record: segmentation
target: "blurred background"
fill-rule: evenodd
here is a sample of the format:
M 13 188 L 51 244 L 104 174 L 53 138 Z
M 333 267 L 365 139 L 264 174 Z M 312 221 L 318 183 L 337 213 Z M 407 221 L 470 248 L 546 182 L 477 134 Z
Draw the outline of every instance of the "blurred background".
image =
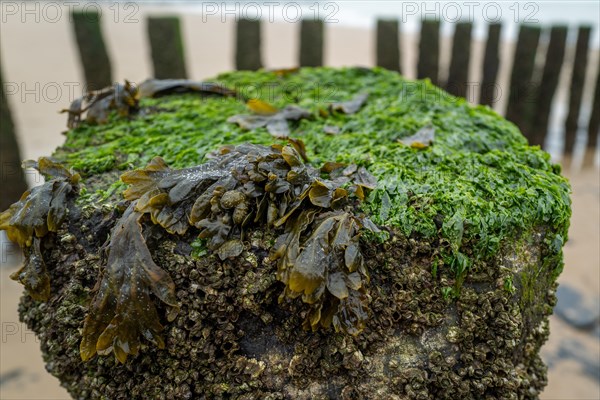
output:
M 559 301 L 551 321 L 551 335 L 542 355 L 549 368 L 549 383 L 542 399 L 600 399 L 600 186 L 598 138 L 600 119 L 600 1 L 557 1 L 326 1 L 148 2 L 84 1 L 0 1 L 0 77 L 2 93 L 0 108 L 0 209 L 6 209 L 29 186 L 37 184 L 35 176 L 20 173 L 20 160 L 48 155 L 62 142 L 67 118 L 57 112 L 89 89 L 97 89 L 125 79 L 138 83 L 149 77 L 206 80 L 221 72 L 236 69 L 281 68 L 300 66 L 383 66 L 415 79 L 427 78 L 452 93 L 489 106 L 518 125 L 531 144 L 542 146 L 562 168 L 573 184 L 573 216 L 565 253 L 565 269 L 559 279 Z M 37 339 L 18 319 L 17 306 L 22 287 L 8 278 L 21 262 L 20 250 L 8 245 L 5 236 L 0 236 L 0 300 L 1 316 L 0 369 L 0 399 L 69 399 L 57 380 L 45 371 Z

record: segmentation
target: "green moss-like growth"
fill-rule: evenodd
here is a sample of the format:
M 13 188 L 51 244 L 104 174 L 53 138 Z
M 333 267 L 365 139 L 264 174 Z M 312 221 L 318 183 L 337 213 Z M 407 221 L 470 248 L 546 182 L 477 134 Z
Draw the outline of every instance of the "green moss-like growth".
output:
M 53 156 L 82 175 L 78 198 L 70 198 L 68 221 L 39 248 L 49 267 L 51 297 L 45 306 L 24 297 L 21 316 L 42 338 L 42 347 L 53 371 L 76 398 L 164 397 L 169 398 L 394 398 L 535 398 L 545 385 L 545 370 L 537 352 L 547 336 L 547 319 L 554 301 L 555 280 L 562 267 L 562 245 L 566 237 L 570 214 L 569 185 L 544 151 L 528 145 L 516 127 L 485 107 L 474 107 L 425 82 L 408 81 L 384 69 L 302 69 L 296 72 L 237 72 L 219 75 L 215 81 L 238 92 L 239 97 L 201 97 L 194 93 L 139 100 L 139 113 L 125 118 L 114 113 L 104 125 L 83 124 L 68 132 L 66 142 Z M 288 143 L 274 139 L 266 126 L 248 130 L 226 120 L 249 112 L 241 99 L 259 98 L 281 109 L 294 104 L 311 115 L 287 121 L 290 137 L 303 140 L 309 167 L 319 168 L 325 161 L 358 165 L 377 177 L 377 185 L 356 208 L 355 214 L 363 213 L 384 230 L 378 234 L 363 234 L 359 243 L 371 281 L 364 286 L 370 313 L 358 332 L 302 329 L 311 312 L 298 298 L 279 298 L 285 280 L 277 278 L 278 263 L 268 256 L 281 233 L 262 223 L 247 226 L 241 246 L 236 242 L 235 257 L 220 257 L 211 250 L 211 242 L 198 241 L 198 229 L 166 230 L 148 220 L 134 219 L 144 226 L 144 239 L 154 263 L 172 276 L 179 313 L 172 322 L 164 321 L 165 349 L 160 350 L 141 340 L 125 364 L 116 367 L 112 358 L 96 357 L 82 365 L 78 353 L 80 334 L 99 272 L 106 273 L 101 249 L 120 216 L 126 185 L 117 179 L 123 172 L 142 168 L 158 155 L 173 169 L 194 167 L 207 161 L 207 155 L 226 145 Z M 366 93 L 352 114 L 344 112 L 343 103 L 356 99 Z M 340 213 L 335 221 L 339 226 L 348 219 Z M 166 305 L 154 300 L 148 300 L 161 311 Z M 414 142 L 421 135 L 433 143 Z M 308 248 L 311 236 L 299 240 Z

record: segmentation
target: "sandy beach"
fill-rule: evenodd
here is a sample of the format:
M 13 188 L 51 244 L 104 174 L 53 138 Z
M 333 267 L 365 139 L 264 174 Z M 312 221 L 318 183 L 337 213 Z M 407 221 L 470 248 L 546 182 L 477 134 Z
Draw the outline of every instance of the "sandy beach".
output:
M 10 105 L 18 132 L 22 158 L 29 159 L 51 154 L 54 148 L 62 143 L 66 117 L 57 113 L 83 92 L 83 77 L 68 15 L 56 21 L 22 22 L 15 18 L 2 23 L 0 54 Z M 2 235 L 0 269 L 0 301 L 2 336 L 0 347 L 0 399 L 69 399 L 68 395 L 56 379 L 46 372 L 37 339 L 18 319 L 17 306 L 22 287 L 8 278 L 22 260 L 20 254 L 6 245 L 6 238 Z M 596 162 L 596 167 L 566 171 L 573 188 L 573 214 L 568 242 L 565 248 L 565 269 L 558 282 L 575 290 L 589 303 L 592 310 L 600 310 L 600 173 Z M 556 314 L 551 319 L 551 337 L 541 354 L 549 366 L 549 385 L 541 398 L 546 400 L 581 399 L 600 399 L 600 319 L 591 328 L 579 329 Z M 234 68 L 234 22 L 208 19 L 205 23 L 200 15 L 187 13 L 181 15 L 189 78 L 204 79 Z M 127 23 L 107 19 L 103 21 L 103 29 L 113 67 L 113 78 L 119 82 L 126 78 L 138 83 L 151 75 L 150 53 L 146 43 L 145 16 L 166 9 L 142 8 L 137 16 L 139 23 Z M 333 25 L 327 26 L 325 64 L 332 66 L 354 65 L 373 66 L 374 62 L 374 30 Z M 296 64 L 299 24 L 268 23 L 263 26 L 263 62 L 267 68 L 292 66 Z M 416 46 L 418 38 L 414 35 L 403 35 L 402 71 L 410 78 L 416 75 Z M 501 89 L 507 94 L 513 44 L 505 44 L 502 48 L 502 62 L 499 73 Z M 471 80 L 479 80 L 479 67 L 483 54 L 482 42 L 475 41 L 472 49 Z M 547 140 L 561 142 L 556 137 L 561 116 L 565 114 L 565 107 L 557 107 L 552 122 L 556 126 L 555 133 Z M 567 68 L 561 76 L 562 85 L 556 98 L 564 101 L 568 94 L 566 87 L 570 75 Z M 588 80 L 595 76 L 598 62 L 598 50 L 591 54 Z M 442 63 L 448 63 L 450 42 L 444 38 Z M 496 105 L 497 111 L 505 108 L 506 95 Z M 560 142 L 552 152 L 554 159 L 560 152 Z M 591 92 L 588 85 L 585 100 L 589 105 Z M 581 141 L 578 148 L 581 154 L 584 145 Z

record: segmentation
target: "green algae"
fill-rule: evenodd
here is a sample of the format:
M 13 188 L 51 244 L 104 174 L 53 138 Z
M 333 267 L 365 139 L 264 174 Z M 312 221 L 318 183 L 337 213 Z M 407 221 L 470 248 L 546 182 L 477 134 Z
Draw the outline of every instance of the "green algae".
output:
M 394 228 L 408 237 L 439 238 L 444 254 L 450 255 L 443 263 L 451 265 L 459 276 L 479 259 L 485 259 L 497 252 L 502 238 L 509 237 L 511 233 L 547 225 L 566 239 L 570 213 L 569 184 L 546 154 L 537 147 L 530 147 L 515 126 L 485 106 L 473 106 L 448 94 L 426 81 L 408 81 L 397 74 L 382 69 L 344 68 L 305 68 L 282 77 L 272 72 L 233 72 L 220 75 L 215 81 L 237 91 L 242 98 L 260 98 L 279 108 L 294 104 L 309 110 L 314 118 L 299 121 L 291 126 L 291 136 L 305 141 L 308 156 L 314 166 L 326 161 L 355 163 L 366 168 L 378 178 L 379 184 L 362 206 L 378 225 Z M 221 146 L 245 143 L 270 144 L 274 138 L 263 128 L 246 131 L 226 121 L 229 117 L 247 112 L 244 103 L 237 98 L 202 98 L 188 94 L 152 99 L 141 99 L 141 115 L 126 119 L 113 115 L 105 125 L 83 125 L 68 132 L 65 144 L 54 155 L 82 173 L 84 177 L 110 171 L 140 168 L 157 155 L 175 168 L 191 167 L 205 161 L 205 155 Z M 435 144 L 424 149 L 414 149 L 398 141 L 429 125 L 435 129 Z M 327 111 L 332 102 L 348 101 L 361 92 L 369 92 L 369 99 L 358 113 L 350 115 Z M 332 124 L 341 128 L 338 135 L 325 135 L 324 126 Z M 112 196 L 96 196 L 95 200 L 112 200 Z M 123 187 L 115 187 L 117 194 Z

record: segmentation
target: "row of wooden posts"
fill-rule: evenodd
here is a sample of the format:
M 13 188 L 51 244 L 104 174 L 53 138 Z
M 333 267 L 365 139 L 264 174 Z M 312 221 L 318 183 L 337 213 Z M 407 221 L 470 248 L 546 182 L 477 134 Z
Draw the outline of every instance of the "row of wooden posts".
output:
M 552 102 L 558 85 L 566 48 L 568 28 L 564 26 L 549 27 L 549 39 L 541 79 L 537 79 L 536 62 L 542 27 L 522 24 L 519 30 L 512 68 L 506 117 L 517 125 L 533 145 L 543 146 L 547 135 Z M 458 96 L 465 96 L 469 80 L 468 76 L 473 25 L 469 22 L 456 23 L 446 83 L 439 81 L 440 21 L 424 20 L 421 26 L 417 70 L 417 79 L 428 78 L 435 84 Z M 87 87 L 92 89 L 108 86 L 113 82 L 111 64 L 101 29 L 100 15 L 94 13 L 75 11 L 72 16 L 73 26 Z M 155 78 L 186 78 L 185 51 L 182 39 L 180 18 L 171 16 L 147 18 L 147 30 Z M 568 158 L 572 153 L 578 129 L 588 58 L 591 27 L 581 26 L 578 31 L 569 92 L 568 114 L 565 123 L 565 140 L 564 153 Z M 262 68 L 261 45 L 261 21 L 241 19 L 237 22 L 236 35 L 235 65 L 238 70 L 256 70 Z M 500 62 L 501 24 L 489 24 L 485 47 L 479 96 L 481 104 L 493 106 Z M 400 24 L 398 20 L 378 20 L 376 38 L 376 64 L 401 73 Z M 303 20 L 300 25 L 299 66 L 323 66 L 325 24 L 317 20 Z M 600 68 L 598 68 L 592 110 L 587 126 L 587 148 L 591 154 L 596 147 L 600 120 Z

